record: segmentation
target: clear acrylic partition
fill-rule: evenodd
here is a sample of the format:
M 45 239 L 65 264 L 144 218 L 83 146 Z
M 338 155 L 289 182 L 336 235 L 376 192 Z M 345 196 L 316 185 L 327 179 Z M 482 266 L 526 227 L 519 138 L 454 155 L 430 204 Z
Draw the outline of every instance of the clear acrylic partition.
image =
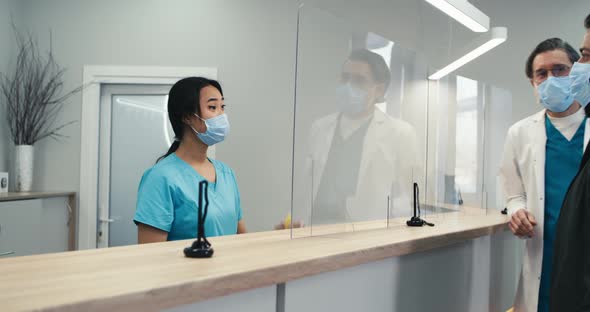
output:
M 292 221 L 304 223 L 304 227 L 292 231 L 293 238 L 405 225 L 412 212 L 413 181 L 424 187 L 426 180 L 426 131 L 428 89 L 426 61 L 416 53 L 398 46 L 395 42 L 336 17 L 322 10 L 303 5 L 299 13 L 297 48 L 297 71 L 295 108 Z
M 392 39 L 364 29 L 350 21 L 304 4 L 299 11 L 297 39 L 293 165 L 293 197 L 290 217 L 292 222 L 301 222 L 305 227 L 292 229 L 292 238 L 383 228 L 404 227 L 416 209 L 422 218 L 433 223 L 457 222 L 459 216 L 487 214 L 488 208 L 494 208 L 493 214 L 503 208 L 497 173 L 502 155 L 504 139 L 511 121 L 512 101 L 510 92 L 464 77 L 450 75 L 438 81 L 428 81 L 429 68 L 427 59 L 421 54 L 403 47 Z M 414 182 L 418 185 L 418 205 L 414 205 Z M 385 82 L 383 71 L 390 74 L 389 84 Z
M 512 102 L 511 95 L 508 91 L 461 76 L 450 75 L 440 80 L 430 82 L 428 135 L 427 164 L 427 185 L 426 208 L 438 212 L 429 217 L 432 222 L 446 222 L 458 216 L 477 215 L 484 215 L 488 213 L 500 213 L 503 203 L 497 176 L 502 156 L 505 137 L 511 122 Z

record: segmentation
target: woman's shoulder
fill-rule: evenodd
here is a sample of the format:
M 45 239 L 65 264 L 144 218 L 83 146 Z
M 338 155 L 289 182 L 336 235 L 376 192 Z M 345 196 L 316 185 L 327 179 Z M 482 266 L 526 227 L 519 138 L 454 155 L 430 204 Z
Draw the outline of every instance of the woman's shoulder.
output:
M 175 155 L 172 154 L 164 158 L 159 161 L 151 167 L 146 170 L 143 175 L 143 178 L 158 179 L 163 179 L 167 180 L 168 178 L 177 176 L 181 169 L 179 165 Z
M 215 159 L 209 158 L 209 159 L 218 170 L 223 173 L 234 175 L 234 172 L 232 168 L 228 165 L 221 161 Z

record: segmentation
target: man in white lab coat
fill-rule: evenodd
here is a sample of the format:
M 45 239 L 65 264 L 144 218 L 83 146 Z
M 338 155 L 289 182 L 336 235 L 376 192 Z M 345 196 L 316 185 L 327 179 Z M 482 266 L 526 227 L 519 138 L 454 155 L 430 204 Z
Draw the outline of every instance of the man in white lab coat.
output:
M 522 270 L 514 306 L 516 312 L 524 312 L 549 311 L 549 295 L 554 235 L 561 206 L 569 185 L 577 173 L 590 133 L 583 109 L 572 95 L 569 74 L 571 68 L 579 56 L 575 49 L 559 38 L 552 38 L 542 42 L 536 47 L 527 60 L 526 73 L 534 89 L 538 102 L 544 106 L 543 110 L 514 124 L 509 130 L 505 144 L 503 161 L 500 170 L 508 211 L 511 218 L 509 226 L 514 235 L 526 240 Z
M 368 50 L 354 50 L 343 65 L 339 85 L 336 91 L 338 112 L 319 119 L 312 126 L 309 137 L 307 163 L 313 177 L 313 223 L 318 224 L 350 222 L 372 220 L 383 220 L 387 218 L 388 197 L 391 199 L 390 212 L 409 216 L 411 208 L 412 173 L 417 163 L 415 130 L 408 123 L 391 117 L 375 106 L 384 100 L 385 93 L 390 82 L 390 70 L 381 56 Z

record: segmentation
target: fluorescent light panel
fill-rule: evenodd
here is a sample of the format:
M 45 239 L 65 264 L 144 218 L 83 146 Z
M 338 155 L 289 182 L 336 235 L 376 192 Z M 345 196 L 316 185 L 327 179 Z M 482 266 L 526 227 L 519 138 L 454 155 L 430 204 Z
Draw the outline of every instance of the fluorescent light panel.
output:
M 489 17 L 465 0 L 424 0 L 434 6 L 470 29 L 475 32 L 487 32 L 489 29 Z
M 428 79 L 433 80 L 438 80 L 454 71 L 473 60 L 491 50 L 506 41 L 507 37 L 507 32 L 506 28 L 502 27 L 499 27 L 492 29 L 491 35 L 485 34 L 489 36 L 489 40 L 464 55 L 455 61 L 444 67 L 428 77 Z

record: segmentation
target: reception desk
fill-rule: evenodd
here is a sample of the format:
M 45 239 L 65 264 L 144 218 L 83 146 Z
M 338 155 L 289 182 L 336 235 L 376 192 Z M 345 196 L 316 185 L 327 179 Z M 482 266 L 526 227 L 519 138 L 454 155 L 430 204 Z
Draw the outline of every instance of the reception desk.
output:
M 518 265 L 516 251 L 518 242 L 507 230 L 508 217 L 495 210 L 481 213 L 457 213 L 431 218 L 438 224 L 434 227 L 413 228 L 392 224 L 387 228 L 370 229 L 372 225 L 357 226 L 356 232 L 332 233 L 327 230 L 319 236 L 292 239 L 290 230 L 275 231 L 211 238 L 215 253 L 211 259 L 187 259 L 181 251 L 192 241 L 182 241 L 21 257 L 0 260 L 0 311 L 258 311 L 504 311 L 511 305 L 516 287 Z

